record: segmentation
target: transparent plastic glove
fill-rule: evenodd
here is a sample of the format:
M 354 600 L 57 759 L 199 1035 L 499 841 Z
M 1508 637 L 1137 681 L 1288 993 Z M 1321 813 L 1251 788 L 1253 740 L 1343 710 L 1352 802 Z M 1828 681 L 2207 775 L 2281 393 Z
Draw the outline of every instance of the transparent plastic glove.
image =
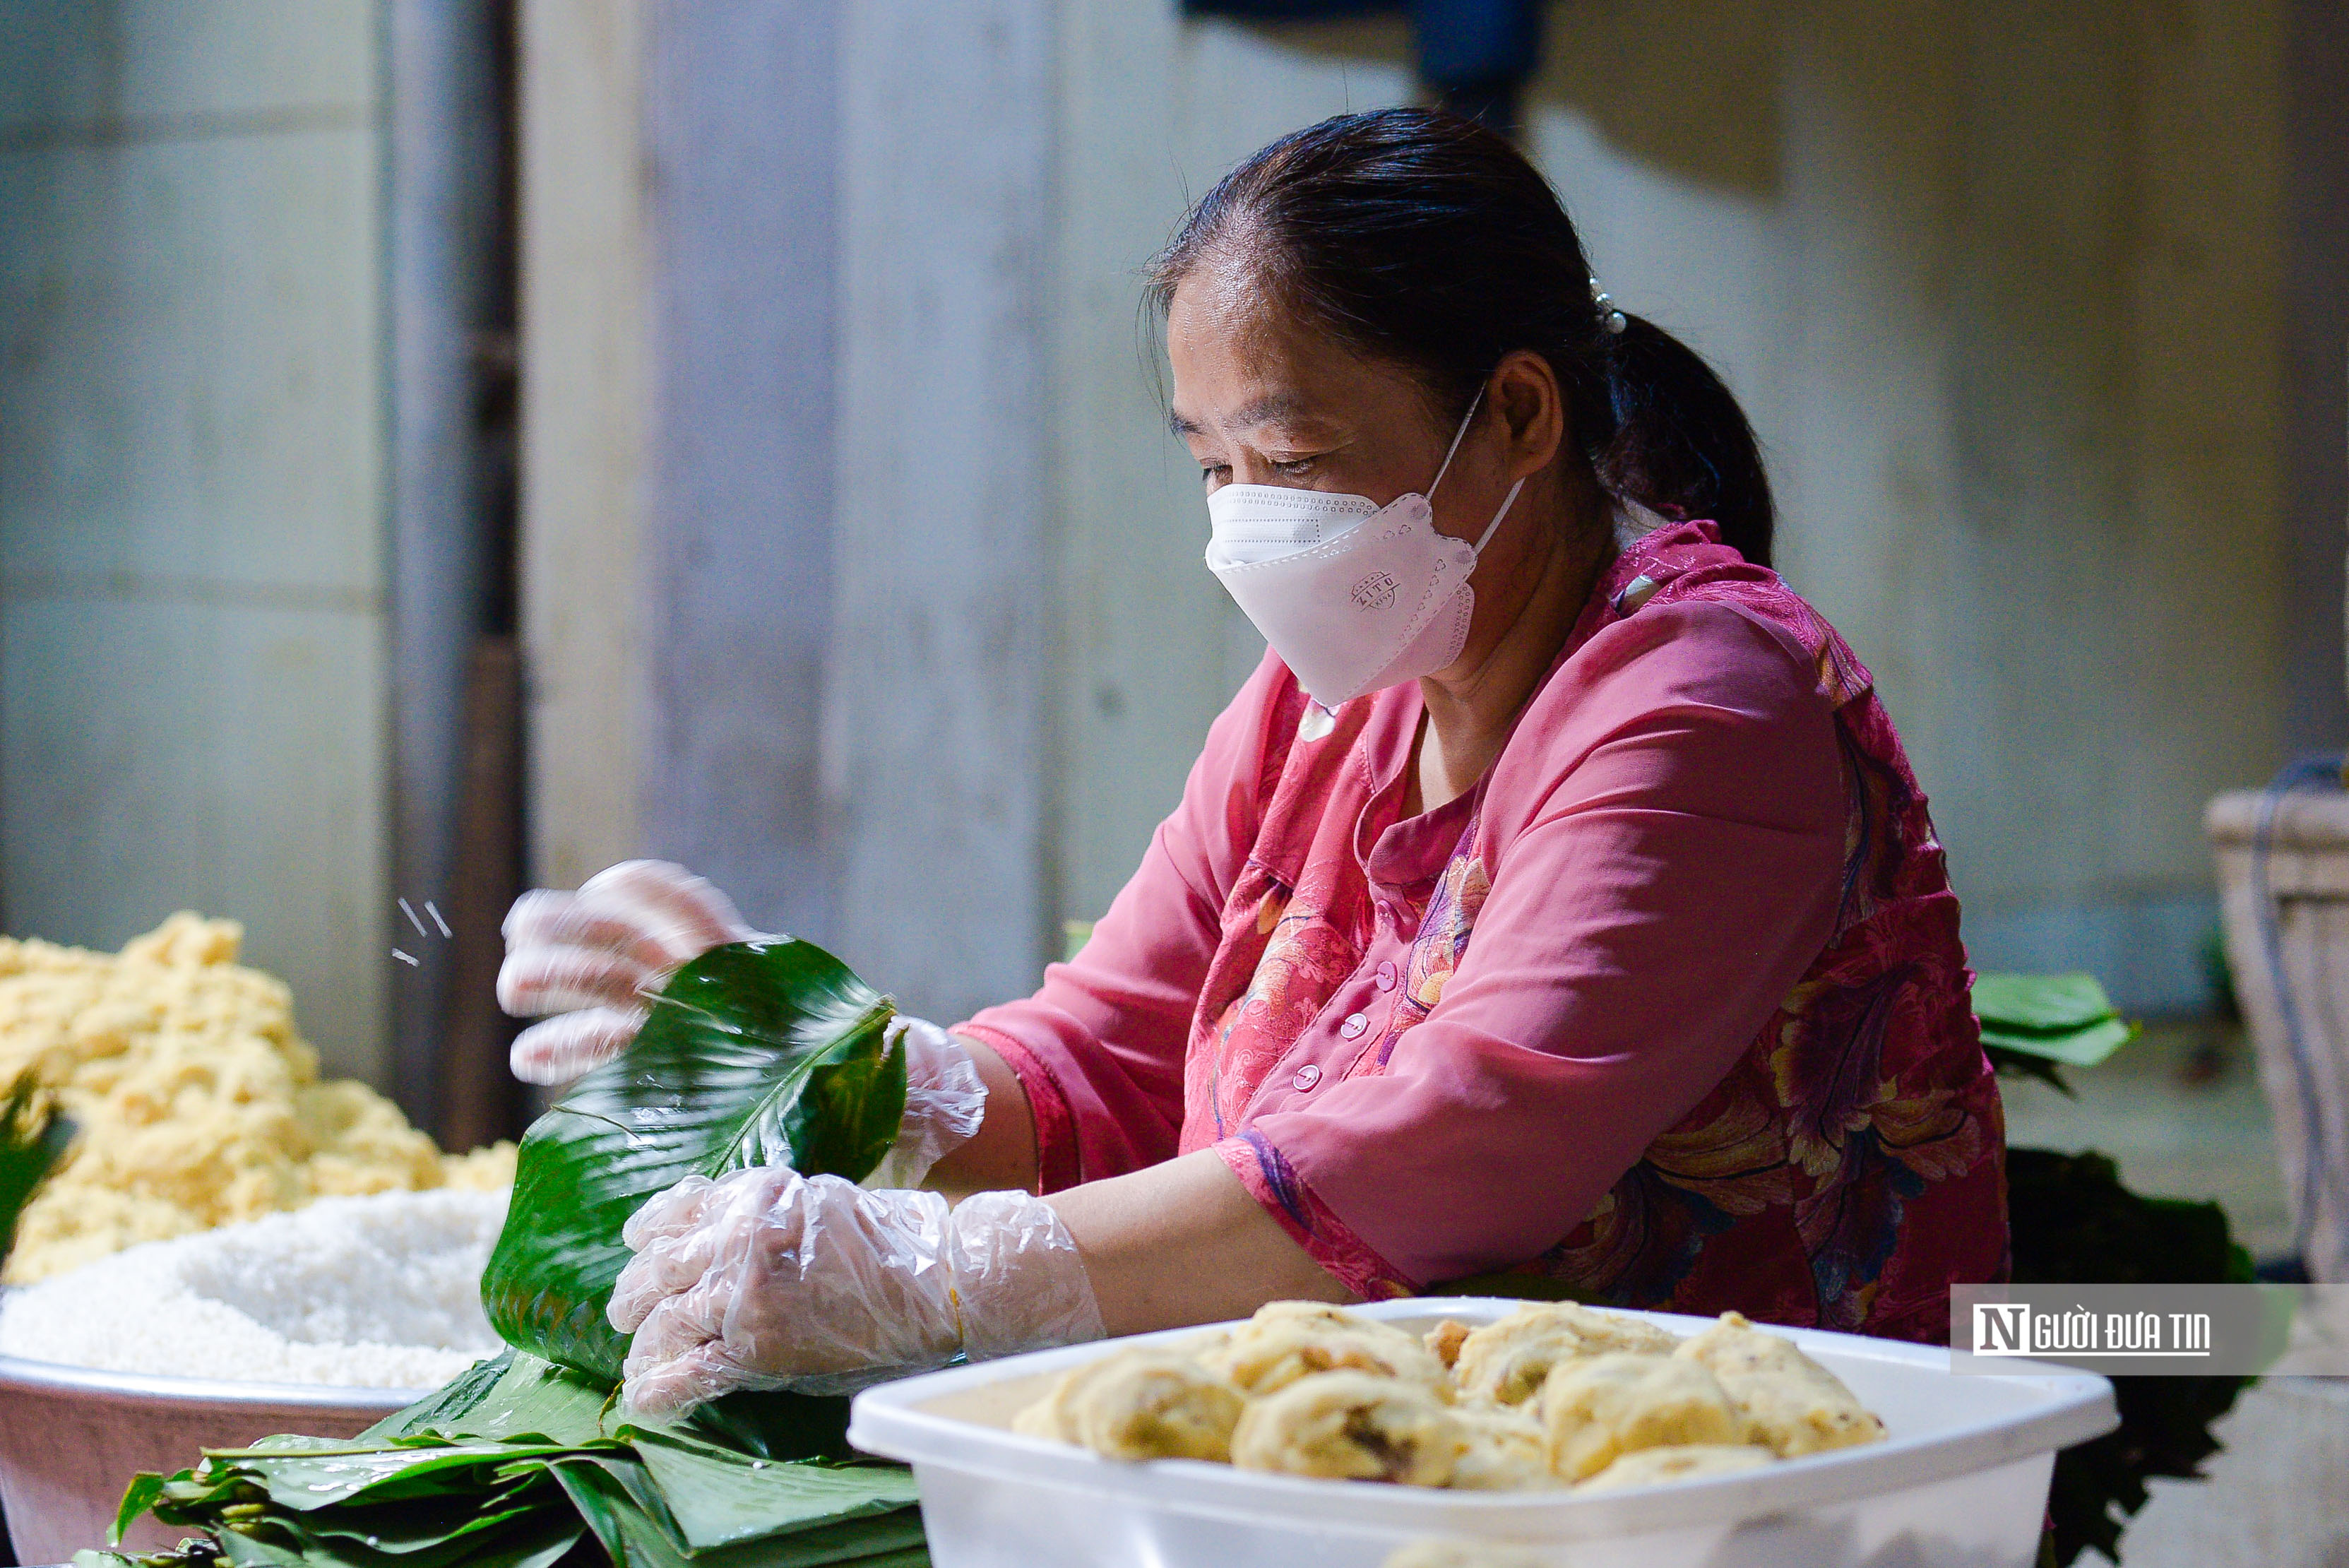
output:
M 575 893 L 536 889 L 517 899 L 503 926 L 509 950 L 497 982 L 501 1005 L 514 1016 L 554 1014 L 522 1032 L 512 1047 L 511 1068 L 523 1081 L 546 1085 L 564 1084 L 618 1054 L 632 1042 L 649 1012 L 648 1000 L 678 968 L 718 945 L 767 936 L 748 927 L 722 890 L 673 863 L 640 860 L 620 863 L 594 877 Z M 902 1039 L 907 1058 L 908 1100 L 897 1141 L 865 1186 L 915 1188 L 944 1154 L 976 1134 L 983 1116 L 987 1094 L 968 1050 L 933 1023 L 903 1015 L 892 1023 L 892 1040 Z
M 903 1044 L 907 1067 L 907 1096 L 899 1133 L 893 1147 L 862 1185 L 870 1189 L 917 1188 L 942 1156 L 977 1134 L 984 1116 L 988 1094 L 969 1051 L 945 1030 L 926 1020 L 901 1015 L 890 1026 L 890 1040 Z
M 959 1349 L 977 1360 L 1103 1337 L 1103 1322 L 1073 1240 L 1050 1206 L 1022 1191 L 979 1193 L 951 1210 L 936 1193 L 864 1189 L 835 1177 L 804 1178 L 775 1168 L 686 1180 L 647 1201 L 623 1231 L 634 1256 L 618 1279 L 607 1312 L 614 1327 L 636 1334 L 625 1367 L 625 1401 L 640 1417 L 664 1418 L 739 1388 L 782 1388 L 812 1394 L 840 1394 L 943 1364 Z
M 497 981 L 500 1006 L 514 1016 L 543 1016 L 543 1021 L 522 1032 L 512 1046 L 511 1069 L 523 1081 L 545 1085 L 566 1083 L 624 1051 L 649 1013 L 647 1000 L 677 969 L 714 947 L 761 935 L 747 926 L 725 894 L 708 881 L 671 863 L 636 859 L 608 867 L 574 892 L 536 889 L 518 898 L 503 925 L 508 950 Z

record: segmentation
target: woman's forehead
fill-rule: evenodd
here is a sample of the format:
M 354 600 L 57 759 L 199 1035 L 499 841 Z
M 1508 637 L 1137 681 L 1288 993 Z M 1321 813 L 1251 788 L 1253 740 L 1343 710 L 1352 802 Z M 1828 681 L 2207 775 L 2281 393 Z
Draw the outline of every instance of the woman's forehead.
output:
M 1186 360 L 1192 371 L 1228 379 L 1295 379 L 1288 368 L 1314 357 L 1313 334 L 1300 331 L 1298 322 L 1237 266 L 1201 266 L 1185 276 L 1170 299 L 1166 323 L 1170 355 L 1181 369 Z
M 1290 312 L 1271 305 L 1260 290 L 1238 288 L 1221 279 L 1195 274 L 1176 288 L 1167 314 L 1168 351 L 1174 379 L 1172 422 L 1179 434 L 1215 431 L 1232 435 L 1268 426 L 1351 425 L 1378 408 L 1414 395 L 1416 389 L 1397 369 L 1363 358 Z

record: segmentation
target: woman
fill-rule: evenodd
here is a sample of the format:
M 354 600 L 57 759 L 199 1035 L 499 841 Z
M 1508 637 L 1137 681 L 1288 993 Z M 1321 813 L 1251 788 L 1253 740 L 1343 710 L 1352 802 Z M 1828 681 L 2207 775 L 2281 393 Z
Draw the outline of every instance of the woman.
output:
M 1689 349 L 1596 292 L 1578 235 L 1542 177 L 1504 140 L 1445 116 L 1400 109 L 1337 119 L 1278 140 L 1237 167 L 1186 217 L 1153 275 L 1173 371 L 1172 423 L 1201 465 L 1212 529 L 1207 563 L 1268 639 L 1268 657 L 1213 728 L 1179 805 L 1079 957 L 1048 970 L 1040 991 L 947 1031 L 907 1026 L 915 1102 L 883 1191 L 770 1170 L 683 1184 L 639 1213 L 612 1319 L 635 1333 L 628 1396 L 641 1409 L 672 1410 L 740 1386 L 837 1387 L 947 1358 L 1237 1316 L 1273 1298 L 1362 1299 L 1510 1269 L 1607 1301 L 1929 1340 L 1945 1333 L 1949 1283 L 1997 1278 L 2005 1256 L 2002 1107 L 1971 1016 L 1955 903 L 1922 797 L 1866 671 L 1832 629 L 1769 570 L 1773 508 L 1754 437 L 1731 395 Z M 516 1012 L 584 1008 L 524 1033 L 516 1070 L 556 1081 L 617 1049 L 636 1027 L 635 993 L 711 942 L 749 935 L 719 894 L 670 868 L 637 863 L 517 906 L 501 995 Z

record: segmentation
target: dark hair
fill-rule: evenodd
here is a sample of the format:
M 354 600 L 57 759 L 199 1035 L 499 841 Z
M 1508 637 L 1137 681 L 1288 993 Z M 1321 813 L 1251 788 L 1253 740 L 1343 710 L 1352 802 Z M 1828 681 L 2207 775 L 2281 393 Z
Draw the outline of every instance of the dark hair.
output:
M 1355 351 L 1406 368 L 1458 419 L 1505 354 L 1520 348 L 1544 355 L 1559 376 L 1576 434 L 1603 485 L 1672 519 L 1711 519 L 1750 562 L 1769 564 L 1775 512 L 1756 439 L 1733 396 L 1700 356 L 1651 322 L 1631 315 L 1613 332 L 1592 295 L 1589 266 L 1578 233 L 1549 183 L 1507 140 L 1473 122 L 1436 111 L 1396 109 L 1333 118 L 1276 140 L 1230 171 L 1189 213 L 1148 271 L 1150 299 L 1163 314 L 1181 280 L 1209 254 L 1227 255 L 1253 270 L 1271 292 Z

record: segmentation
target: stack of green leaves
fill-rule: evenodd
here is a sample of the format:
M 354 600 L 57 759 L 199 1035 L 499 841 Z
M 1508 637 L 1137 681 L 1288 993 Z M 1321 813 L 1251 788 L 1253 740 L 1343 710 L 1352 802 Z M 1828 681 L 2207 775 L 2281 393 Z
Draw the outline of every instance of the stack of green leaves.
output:
M 208 1451 L 203 1465 L 172 1477 L 142 1476 L 123 1500 L 117 1532 L 150 1509 L 161 1522 L 206 1532 L 208 1539 L 182 1548 L 184 1560 L 216 1558 L 237 1568 L 545 1568 L 590 1545 L 613 1562 L 651 1568 L 810 1568 L 816 1563 L 900 1568 L 926 1562 L 910 1474 L 898 1467 L 815 1459 L 785 1463 L 757 1458 L 684 1428 L 627 1423 L 595 1381 L 512 1351 L 349 1443 L 300 1437 L 272 1438 L 246 1449 Z M 79 1562 L 97 1568 L 110 1555 L 88 1552 Z
M 482 1282 L 484 1305 L 511 1350 L 350 1442 L 281 1436 L 241 1450 L 207 1450 L 201 1464 L 171 1477 L 140 1476 L 123 1500 L 115 1539 L 142 1514 L 195 1532 L 177 1552 L 137 1562 L 256 1568 L 547 1568 L 573 1554 L 631 1568 L 905 1568 L 927 1562 L 909 1472 L 854 1459 L 845 1447 L 846 1401 L 765 1392 L 731 1395 L 674 1424 L 631 1423 L 615 1398 L 626 1345 L 604 1312 L 627 1253 L 619 1232 L 637 1206 L 682 1179 L 787 1162 L 803 1173 L 864 1178 L 894 1142 L 905 1099 L 905 1062 L 885 1037 L 892 1005 L 830 955 L 804 941 L 733 943 L 694 961 L 671 979 L 631 1049 L 585 1078 L 531 1128 L 521 1146 L 513 1202 Z M 90 1552 L 82 1568 L 124 1568 L 134 1560 Z
M 2073 1093 L 2059 1069 L 2095 1066 L 2137 1036 L 2137 1028 L 2121 1018 L 2100 982 L 2085 973 L 2043 975 L 1986 972 L 1975 980 L 1971 1004 L 1981 1025 L 1983 1048 L 1997 1070 L 2039 1078 L 2067 1094 Z

